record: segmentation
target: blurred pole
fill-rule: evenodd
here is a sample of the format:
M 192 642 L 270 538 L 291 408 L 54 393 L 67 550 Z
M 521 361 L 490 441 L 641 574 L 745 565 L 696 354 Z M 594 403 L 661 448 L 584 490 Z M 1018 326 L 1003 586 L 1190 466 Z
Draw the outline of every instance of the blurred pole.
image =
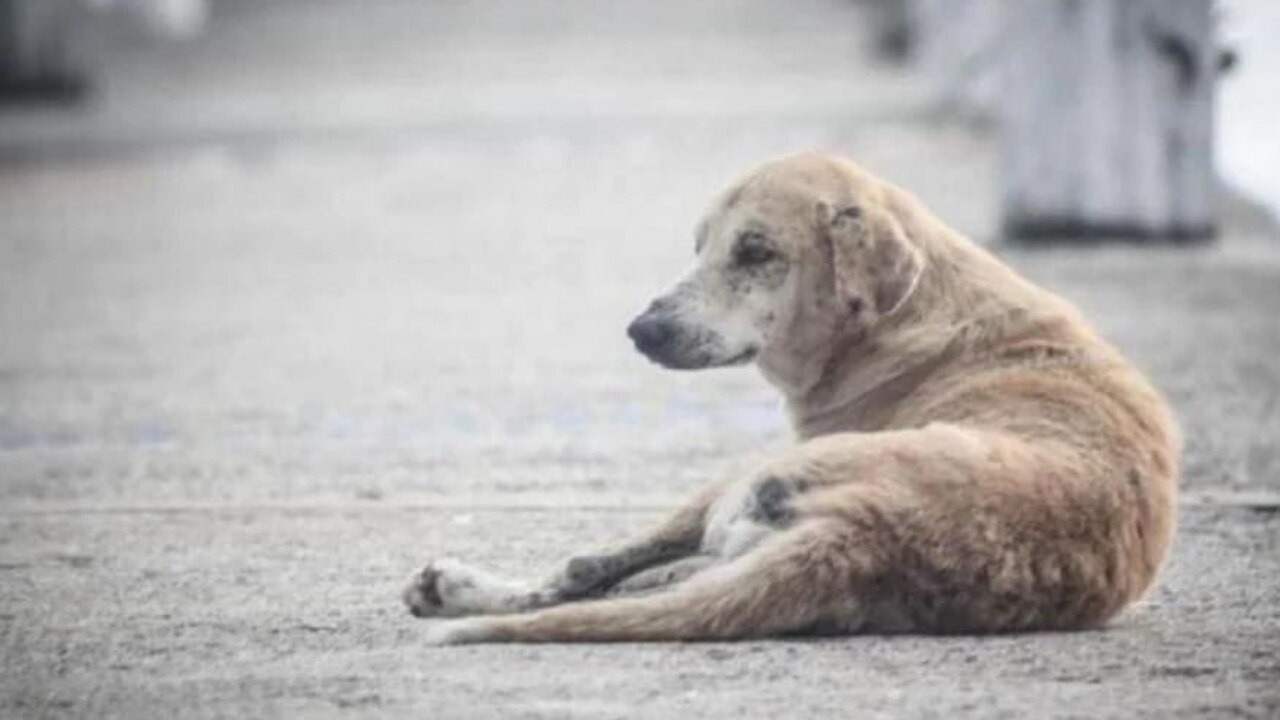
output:
M 908 56 L 927 77 L 939 110 L 949 114 L 988 119 L 997 112 L 1000 79 L 998 56 L 1000 52 L 1006 4 L 1017 4 L 1020 0 L 965 0 L 892 0 L 893 4 L 902 6 L 910 42 Z
M 867 5 L 875 32 L 876 49 L 884 58 L 894 61 L 905 61 L 911 57 L 914 44 L 914 30 L 910 4 L 916 0 L 878 0 Z
M 0 0 L 0 99 L 64 101 L 78 99 L 90 88 L 93 56 L 89 27 L 89 12 L 81 0 Z
M 1025 238 L 1064 237 L 1202 238 L 1212 235 L 1212 154 L 1213 94 L 1218 61 L 1213 40 L 1212 0 L 1018 0 L 1006 4 L 1007 24 L 1004 34 L 1002 120 L 1004 220 L 1006 235 Z

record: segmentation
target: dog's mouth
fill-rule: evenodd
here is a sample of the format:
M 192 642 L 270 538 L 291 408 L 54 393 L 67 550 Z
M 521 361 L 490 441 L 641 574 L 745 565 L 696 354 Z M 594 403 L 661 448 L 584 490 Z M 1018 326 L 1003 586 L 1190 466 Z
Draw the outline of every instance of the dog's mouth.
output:
M 652 362 L 667 369 L 676 370 L 694 370 L 745 365 L 754 360 L 758 354 L 758 348 L 750 347 L 730 356 L 712 350 L 702 344 L 694 344 L 686 349 L 674 345 L 660 348 L 643 347 L 637 344 L 637 350 Z
M 727 366 L 735 366 L 748 364 L 755 359 L 759 351 L 757 347 L 750 347 L 721 364 Z
M 727 359 L 721 359 L 709 354 L 699 353 L 688 355 L 657 355 L 641 351 L 648 359 L 664 368 L 674 370 L 695 370 L 746 365 L 756 358 L 758 351 L 754 349 L 749 349 Z

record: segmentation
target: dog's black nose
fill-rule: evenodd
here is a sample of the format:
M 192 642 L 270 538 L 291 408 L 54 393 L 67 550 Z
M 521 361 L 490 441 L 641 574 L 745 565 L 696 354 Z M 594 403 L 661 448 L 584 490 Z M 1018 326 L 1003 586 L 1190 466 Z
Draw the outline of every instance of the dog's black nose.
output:
M 659 350 L 670 343 L 675 334 L 675 328 L 671 321 L 647 312 L 631 322 L 627 329 L 627 333 L 640 351 L 647 353 Z

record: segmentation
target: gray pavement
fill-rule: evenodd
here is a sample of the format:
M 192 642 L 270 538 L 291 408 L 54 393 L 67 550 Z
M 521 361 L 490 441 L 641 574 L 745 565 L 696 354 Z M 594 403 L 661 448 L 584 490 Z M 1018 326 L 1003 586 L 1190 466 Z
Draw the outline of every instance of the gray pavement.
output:
M 1222 238 L 1205 247 L 996 248 L 1030 276 L 1072 298 L 1168 392 L 1186 428 L 1185 498 L 1179 539 L 1163 581 L 1147 601 L 1103 632 L 988 638 L 881 638 L 680 646 L 426 648 L 395 597 L 406 576 L 433 555 L 456 554 L 512 573 L 539 574 L 576 549 L 626 537 L 741 455 L 788 442 L 777 399 L 749 369 L 692 375 L 661 372 L 633 353 L 621 332 L 627 318 L 690 259 L 695 217 L 721 183 L 764 157 L 808 146 L 835 149 L 908 186 L 964 231 L 994 243 L 996 150 L 989 134 L 932 116 L 916 77 L 869 61 L 866 19 L 857 3 L 833 0 L 658 2 L 227 2 L 207 35 L 190 46 L 108 47 L 101 102 L 81 112 L 22 111 L 0 114 L 0 717 L 340 716 L 517 717 L 1276 717 L 1280 704 L 1280 233 L 1256 208 L 1224 197 Z

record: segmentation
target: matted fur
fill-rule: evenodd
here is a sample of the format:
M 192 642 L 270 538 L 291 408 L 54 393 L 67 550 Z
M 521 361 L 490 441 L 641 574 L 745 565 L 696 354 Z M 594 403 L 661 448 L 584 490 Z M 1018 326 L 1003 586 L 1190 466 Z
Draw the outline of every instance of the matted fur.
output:
M 731 639 L 806 632 L 892 632 L 965 633 L 1087 628 L 1102 624 L 1150 588 L 1169 546 L 1174 529 L 1179 439 L 1162 397 L 1063 300 L 1033 285 L 932 215 L 914 197 L 843 159 L 805 153 L 767 163 L 733 186 L 714 204 L 699 230 L 699 265 L 632 326 L 644 351 L 670 367 L 710 367 L 752 359 L 785 396 L 799 443 L 749 474 L 706 489 L 653 533 L 619 550 L 573 559 L 554 579 L 535 585 L 499 580 L 452 560 L 433 563 L 412 582 L 404 598 L 416 615 L 434 617 L 427 638 L 436 643 Z

